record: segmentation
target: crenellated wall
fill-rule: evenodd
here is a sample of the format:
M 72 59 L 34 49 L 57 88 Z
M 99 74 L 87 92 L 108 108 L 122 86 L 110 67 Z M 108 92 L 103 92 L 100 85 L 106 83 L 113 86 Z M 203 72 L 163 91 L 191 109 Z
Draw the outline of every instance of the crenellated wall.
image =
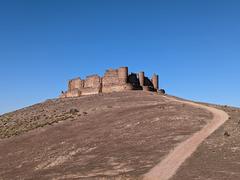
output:
M 62 98 L 71 97 L 76 97 L 84 95 L 88 95 L 102 93 L 106 93 L 124 91 L 133 90 L 156 91 L 158 90 L 158 75 L 154 74 L 151 80 L 147 77 L 145 77 L 144 72 L 141 72 L 137 74 L 135 73 L 128 74 L 128 67 L 121 67 L 117 69 L 111 69 L 107 70 L 102 78 L 100 76 L 96 75 L 87 76 L 85 80 L 81 80 L 80 78 L 76 78 L 69 81 L 68 86 L 68 90 L 67 92 L 63 92 L 60 97 Z
M 79 89 L 83 87 L 84 87 L 84 81 L 79 78 L 75 78 L 75 79 L 70 80 L 68 84 L 68 90 L 70 91 L 75 89 Z
M 97 75 L 90 75 L 92 76 L 87 76 L 87 77 L 84 84 L 84 88 L 100 88 L 101 86 L 101 77 Z
M 110 69 L 106 71 L 102 79 L 102 85 L 103 87 L 115 85 L 119 84 L 118 71 L 119 70 Z

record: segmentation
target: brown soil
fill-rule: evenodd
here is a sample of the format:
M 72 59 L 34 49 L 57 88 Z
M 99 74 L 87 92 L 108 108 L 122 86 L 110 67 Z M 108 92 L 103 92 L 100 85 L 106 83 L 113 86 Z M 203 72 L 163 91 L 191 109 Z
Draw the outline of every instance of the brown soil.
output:
M 126 92 L 122 93 L 115 93 L 82 97 L 78 98 L 52 100 L 1 116 L 0 119 L 1 126 L 0 130 L 2 140 L 0 140 L 0 178 L 5 179 L 111 179 L 137 179 L 147 172 L 160 162 L 173 148 L 199 130 L 212 118 L 212 114 L 204 109 L 194 107 L 183 103 L 170 100 L 163 96 L 152 93 L 136 92 Z
M 215 180 L 240 180 L 240 118 L 240 109 L 226 106 L 207 105 L 226 111 L 230 115 L 230 119 L 210 136 L 201 144 L 197 150 L 180 168 L 175 175 L 171 180 L 204 180 L 208 179 Z
M 157 165 L 146 174 L 144 176 L 144 180 L 167 180 L 171 178 L 176 172 L 179 168 L 186 160 L 188 158 L 192 155 L 203 141 L 217 129 L 228 120 L 229 116 L 225 111 L 204 105 L 191 102 L 187 101 L 179 100 L 175 98 L 171 97 L 168 97 L 168 98 L 178 102 L 184 102 L 189 105 L 207 110 L 213 114 L 213 119 L 205 126 L 199 131 L 194 134 L 186 140 L 178 145 L 179 146 L 175 147 L 173 151 L 171 152 Z

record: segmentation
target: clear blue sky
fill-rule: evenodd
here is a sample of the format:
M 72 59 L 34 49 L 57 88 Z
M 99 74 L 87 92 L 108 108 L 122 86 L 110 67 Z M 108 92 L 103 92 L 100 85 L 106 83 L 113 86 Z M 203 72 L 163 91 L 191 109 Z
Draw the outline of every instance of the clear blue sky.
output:
M 132 72 L 144 70 L 148 76 L 155 72 L 160 75 L 160 84 L 168 93 L 182 97 L 200 101 L 240 106 L 240 82 L 240 1 L 234 0 L 97 0 L 0 0 L 0 114 L 52 98 L 57 97 L 61 91 L 67 89 L 67 80 L 78 76 L 83 77 L 90 74 L 98 73 L 102 75 L 108 67 L 128 66 Z

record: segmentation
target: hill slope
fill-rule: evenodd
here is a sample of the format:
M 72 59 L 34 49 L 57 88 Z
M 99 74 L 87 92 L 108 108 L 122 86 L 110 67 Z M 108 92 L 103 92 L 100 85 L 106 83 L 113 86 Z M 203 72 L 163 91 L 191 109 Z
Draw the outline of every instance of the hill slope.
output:
M 11 113 L 6 114 L 0 117 L 0 133 L 2 140 L 0 140 L 0 176 L 4 179 L 26 178 L 33 179 L 39 178 L 44 179 L 54 178 L 59 179 L 69 178 L 94 179 L 104 178 L 111 179 L 117 178 L 128 179 L 136 179 L 141 177 L 161 161 L 173 148 L 196 132 L 203 128 L 212 118 L 212 114 L 204 109 L 199 108 L 180 102 L 173 101 L 163 96 L 152 93 L 136 92 L 125 92 L 91 96 L 69 99 L 61 99 L 51 100 Z
M 229 120 L 204 141 L 190 158 L 185 161 L 171 180 L 184 180 L 189 179 L 204 180 L 208 179 L 215 180 L 239 180 L 240 178 L 240 131 L 240 109 L 238 108 L 205 104 L 206 105 L 211 107 L 215 107 L 228 113 L 230 116 Z

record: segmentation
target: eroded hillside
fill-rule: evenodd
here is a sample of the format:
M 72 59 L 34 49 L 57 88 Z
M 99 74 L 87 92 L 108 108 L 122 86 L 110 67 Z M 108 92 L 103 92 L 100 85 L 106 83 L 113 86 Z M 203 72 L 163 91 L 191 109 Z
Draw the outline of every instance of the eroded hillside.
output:
M 157 164 L 171 149 L 194 133 L 202 128 L 211 118 L 212 114 L 202 109 L 196 108 L 186 104 L 173 101 L 155 93 L 135 92 L 116 93 L 95 95 L 76 98 L 49 100 L 43 103 L 39 104 L 10 113 L 4 115 L 0 117 L 1 128 L 0 153 L 0 176 L 4 179 L 53 179 L 51 178 L 60 179 L 72 178 L 89 179 L 110 178 L 135 179 L 139 178 Z

